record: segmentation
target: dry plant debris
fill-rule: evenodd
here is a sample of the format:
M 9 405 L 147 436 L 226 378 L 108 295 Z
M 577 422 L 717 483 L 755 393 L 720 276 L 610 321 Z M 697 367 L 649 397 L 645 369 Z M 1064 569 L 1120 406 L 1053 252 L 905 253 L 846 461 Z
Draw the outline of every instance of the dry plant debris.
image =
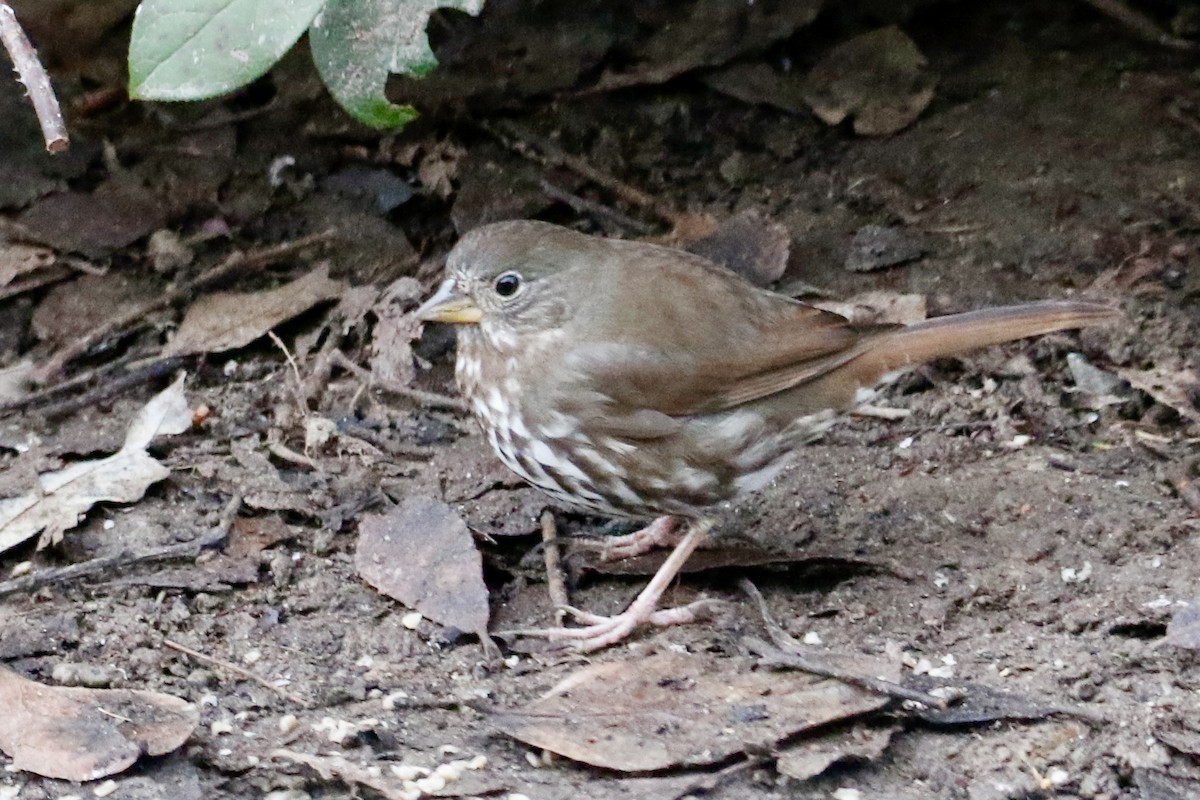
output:
M 192 426 L 193 416 L 182 390 L 184 375 L 141 409 L 130 424 L 122 449 L 108 457 L 75 463 L 61 470 L 42 474 L 38 478 L 38 486 L 27 494 L 0 500 L 0 553 L 40 534 L 39 547 L 58 542 L 65 531 L 77 525 L 82 517 L 94 504 L 105 501 L 129 503 L 139 500 L 149 486 L 167 477 L 171 471 L 145 451 L 156 436 L 180 434 Z
M 834 681 L 799 673 L 752 670 L 753 661 L 742 658 L 716 659 L 681 653 L 660 653 L 649 657 L 589 666 L 571 675 L 533 703 L 497 714 L 493 720 L 501 730 L 521 741 L 580 762 L 623 772 L 639 772 L 717 764 L 752 747 L 771 747 L 781 741 L 836 721 L 849 719 L 883 707 L 890 699 Z
M 324 263 L 300 278 L 274 289 L 253 293 L 214 293 L 200 296 L 189 308 L 177 332 L 163 352 L 163 356 L 219 352 L 240 348 L 263 336 L 277 325 L 302 313 L 320 303 L 337 298 L 347 287 L 344 283 L 330 279 L 328 265 Z
M 12 758 L 12 768 L 62 780 L 89 781 L 122 772 L 143 755 L 156 756 L 174 751 L 186 741 L 199 722 L 199 708 L 181 699 L 160 692 L 47 686 L 24 678 L 9 670 L 0 668 L 0 744 L 0 749 Z
M 428 497 L 414 496 L 385 514 L 364 516 L 359 523 L 360 533 L 355 558 L 356 569 L 361 577 L 381 592 L 396 599 L 437 623 L 478 635 L 485 644 L 490 642 L 487 633 L 489 614 L 487 589 L 482 576 L 482 561 L 466 524 L 454 510 L 440 501 Z

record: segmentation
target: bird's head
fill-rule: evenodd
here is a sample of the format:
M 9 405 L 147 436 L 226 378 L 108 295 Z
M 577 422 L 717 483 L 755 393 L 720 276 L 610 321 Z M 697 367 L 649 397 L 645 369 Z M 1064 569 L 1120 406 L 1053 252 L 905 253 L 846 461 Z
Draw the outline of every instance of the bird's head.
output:
M 579 302 L 566 275 L 580 265 L 586 249 L 594 240 L 571 230 L 536 221 L 511 221 L 487 225 L 472 231 L 462 238 L 447 256 L 446 278 L 434 295 L 416 311 L 419 320 L 480 327 L 484 333 L 508 339 L 557 328 Z

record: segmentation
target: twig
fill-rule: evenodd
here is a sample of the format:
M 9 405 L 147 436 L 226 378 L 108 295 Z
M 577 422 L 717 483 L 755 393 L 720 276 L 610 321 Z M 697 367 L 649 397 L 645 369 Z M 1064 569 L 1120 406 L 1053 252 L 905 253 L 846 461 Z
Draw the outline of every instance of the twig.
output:
M 190 282 L 172 287 L 161 295 L 115 317 L 111 318 L 59 350 L 34 372 L 31 378 L 35 383 L 43 384 L 58 376 L 68 363 L 83 355 L 108 338 L 140 322 L 148 315 L 168 307 L 215 283 L 222 281 L 242 270 L 267 264 L 300 251 L 310 246 L 328 241 L 335 234 L 332 229 L 247 253 L 240 251 L 234 252 L 221 263 L 204 272 Z
M 596 168 L 580 157 L 567 153 L 554 143 L 511 121 L 501 121 L 493 125 L 481 123 L 483 129 L 504 144 L 527 158 L 536 159 L 545 164 L 564 167 L 608 190 L 627 202 L 649 211 L 676 228 L 687 221 L 687 216 L 677 211 L 656 197 Z
M 605 205 L 579 196 L 569 192 L 553 184 L 548 180 L 544 178 L 540 180 L 541 190 L 550 198 L 567 204 L 578 213 L 591 215 L 598 218 L 609 221 L 638 235 L 647 236 L 654 232 L 653 227 Z
M 760 655 L 763 664 L 770 666 L 782 666 L 837 680 L 871 692 L 903 700 L 914 701 L 933 708 L 946 709 L 946 701 L 928 693 L 911 689 L 895 682 L 871 676 L 866 676 L 849 672 L 826 662 L 803 654 L 804 646 L 788 634 L 771 616 L 763 596 L 748 579 L 741 579 L 738 585 L 757 605 L 774 647 L 754 638 L 748 638 L 745 643 Z
M 63 281 L 73 277 L 74 273 L 66 269 L 56 269 L 52 267 L 40 269 L 34 276 L 17 281 L 13 281 L 4 286 L 0 287 L 0 301 L 42 288 L 42 287 Z
M 562 567 L 557 528 L 553 512 L 546 508 L 541 515 L 541 529 L 548 590 L 552 606 L 556 609 L 556 622 L 561 625 L 565 619 L 566 613 L 564 609 L 570 605 L 570 599 L 566 587 Z
M 413 388 L 374 376 L 371 372 L 353 362 L 339 350 L 332 350 L 329 355 L 330 363 L 350 372 L 368 385 L 415 401 L 425 406 L 463 412 L 467 411 L 466 404 L 462 400 L 437 393 Z
M 42 407 L 42 413 L 48 420 L 66 416 L 78 410 L 113 398 L 146 382 L 151 381 L 170 373 L 184 362 L 184 356 L 170 356 L 152 362 L 132 372 L 100 383 L 92 389 L 80 396 Z
M 207 655 L 187 646 L 169 639 L 164 638 L 163 645 L 168 648 L 182 653 L 195 660 L 226 671 L 256 683 L 266 688 L 284 698 L 300 706 L 307 706 L 307 701 L 298 695 L 274 684 L 262 677 L 233 663 Z
M 38 408 L 49 402 L 52 398 L 99 380 L 110 374 L 118 372 L 144 357 L 140 354 L 130 354 L 122 358 L 79 373 L 57 384 L 28 394 L 22 397 L 0 404 L 0 414 L 31 408 Z
M 62 583 L 114 569 L 155 561 L 194 557 L 205 549 L 220 544 L 227 538 L 229 530 L 241 506 L 241 496 L 234 496 L 226 506 L 217 525 L 210 531 L 194 541 L 174 544 L 139 553 L 130 553 L 125 551 L 60 568 L 49 569 L 0 583 L 0 598 L 15 593 L 29 593 L 43 586 L 55 583 Z
M 60 107 L 51 85 L 49 76 L 40 61 L 35 50 L 20 25 L 12 8 L 6 3 L 0 0 L 0 42 L 9 53 L 19 79 L 26 87 L 42 131 L 47 151 L 51 153 L 64 152 L 69 146 L 69 139 Z
M 1154 20 L 1138 11 L 1129 7 L 1121 0 L 1082 0 L 1086 3 L 1102 13 L 1119 22 L 1143 39 L 1169 48 L 1181 50 L 1194 50 L 1200 47 L 1197 43 L 1170 35 L 1161 29 Z

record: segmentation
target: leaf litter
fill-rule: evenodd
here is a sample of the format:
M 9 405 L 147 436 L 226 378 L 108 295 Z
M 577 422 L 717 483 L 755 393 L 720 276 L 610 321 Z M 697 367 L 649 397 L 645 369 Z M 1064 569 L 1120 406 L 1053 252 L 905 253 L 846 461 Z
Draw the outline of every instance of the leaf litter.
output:
M 174 696 L 152 691 L 47 686 L 25 678 L 5 668 L 0 669 L 0 747 L 12 760 L 11 768 L 69 781 L 91 781 L 124 771 L 143 755 L 159 756 L 176 750 L 187 740 L 200 720 L 198 707 Z
M 182 389 L 185 376 L 181 375 L 177 380 L 143 407 L 133 419 L 127 431 L 124 444 L 119 451 L 105 458 L 79 462 L 60 470 L 39 475 L 37 488 L 25 494 L 0 500 L 0 552 L 4 552 L 40 534 L 39 548 L 58 542 L 65 531 L 76 526 L 89 509 L 98 502 L 130 503 L 140 500 L 149 486 L 166 478 L 171 473 L 167 467 L 145 451 L 154 438 L 182 433 L 192 426 L 193 417 Z

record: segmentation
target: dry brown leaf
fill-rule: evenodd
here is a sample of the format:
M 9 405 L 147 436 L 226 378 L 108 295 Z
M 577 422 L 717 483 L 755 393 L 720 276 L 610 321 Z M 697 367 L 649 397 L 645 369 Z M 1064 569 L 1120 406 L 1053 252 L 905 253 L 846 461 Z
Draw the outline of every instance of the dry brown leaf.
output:
M 420 300 L 423 290 L 419 282 L 410 277 L 402 277 L 389 286 L 382 294 L 372 310 L 378 320 L 372 332 L 370 365 L 372 374 L 380 380 L 407 387 L 417 375 L 411 343 L 420 337 L 422 326 L 412 314 L 403 310 L 406 301 Z
M 809 740 L 804 740 L 786 748 L 777 755 L 776 769 L 782 774 L 798 780 L 807 780 L 820 774 L 834 764 L 843 761 L 869 761 L 879 758 L 887 748 L 899 727 L 874 728 L 858 725 L 844 731 L 839 731 Z
M 0 287 L 9 284 L 16 278 L 45 267 L 53 265 L 56 261 L 55 253 L 50 249 L 14 243 L 0 242 Z
M 430 497 L 412 496 L 386 514 L 365 516 L 361 521 L 355 564 L 360 576 L 379 591 L 396 599 L 437 623 L 477 634 L 486 642 L 489 613 L 487 589 L 482 576 L 482 560 L 466 524 L 451 507 Z
M 1174 410 L 1182 416 L 1194 422 L 1200 422 L 1200 378 L 1194 370 L 1183 368 L 1159 367 L 1148 370 L 1138 370 L 1116 367 L 1117 374 L 1134 388 L 1147 393 L 1157 402 Z
M 721 222 L 717 230 L 700 239 L 685 245 L 685 249 L 731 269 L 759 286 L 771 285 L 781 277 L 787 266 L 791 243 L 791 235 L 787 228 L 771 219 L 759 210 L 751 208 L 743 211 Z
M 88 781 L 115 774 L 131 766 L 141 755 L 158 756 L 175 750 L 185 742 L 199 722 L 198 708 L 182 699 L 157 692 L 44 686 L 0 667 L 0 745 L 0 749 L 12 759 L 12 767 L 47 777 L 73 781 Z
M 583 763 L 624 772 L 637 772 L 718 763 L 751 747 L 767 745 L 835 721 L 851 718 L 884 706 L 890 699 L 837 682 L 798 672 L 775 672 L 752 669 L 753 660 L 678 653 L 661 653 L 647 657 L 589 666 L 567 677 L 543 697 L 524 707 L 499 714 L 493 719 L 501 730 L 521 741 Z
M 926 70 L 926 59 L 911 39 L 894 25 L 856 37 L 834 48 L 808 74 L 806 97 L 815 114 L 827 124 L 836 125 L 853 115 L 855 132 L 862 135 L 888 135 L 901 130 L 917 118 L 933 99 L 936 80 Z
M 338 297 L 347 286 L 342 282 L 329 279 L 327 264 L 322 264 L 303 277 L 275 289 L 254 293 L 216 293 L 202 296 L 194 302 L 185 315 L 179 329 L 164 350 L 164 356 L 224 351 L 242 347 L 263 336 L 275 326 L 304 312 L 322 302 Z
M 150 485 L 167 477 L 171 471 L 144 451 L 155 436 L 178 434 L 192 426 L 192 414 L 182 390 L 182 377 L 154 398 L 138 412 L 128 429 L 124 445 L 118 452 L 105 458 L 77 463 L 60 470 L 39 475 L 37 489 L 24 495 L 0 500 L 0 553 L 40 534 L 42 546 L 59 540 L 64 531 L 77 525 L 81 517 L 97 502 L 133 502 L 140 499 Z
M 927 317 L 927 306 L 925 294 L 902 294 L 879 290 L 862 293 L 843 301 L 837 301 L 820 299 L 808 301 L 810 305 L 839 314 L 857 324 L 900 324 L 909 325 L 924 321 Z

